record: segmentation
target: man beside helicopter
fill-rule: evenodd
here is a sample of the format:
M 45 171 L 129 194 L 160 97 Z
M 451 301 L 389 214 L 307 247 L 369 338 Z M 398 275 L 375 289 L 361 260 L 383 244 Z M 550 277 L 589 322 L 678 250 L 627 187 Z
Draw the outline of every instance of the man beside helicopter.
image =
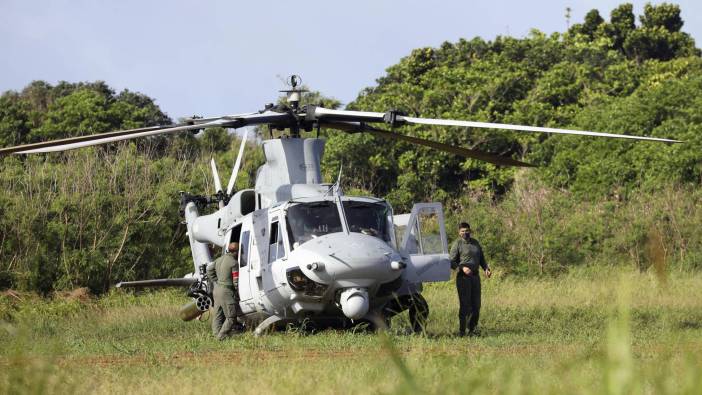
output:
M 238 330 L 237 316 L 239 311 L 237 286 L 238 288 L 238 263 L 237 259 L 239 243 L 233 242 L 228 245 L 225 253 L 213 262 L 207 265 L 207 275 L 213 286 L 214 312 L 212 323 L 213 335 L 220 340 L 222 340 L 229 336 L 234 330 Z
M 485 259 L 482 248 L 476 239 L 472 238 L 470 225 L 466 222 L 460 222 L 459 227 L 459 238 L 452 246 L 449 257 L 452 269 L 458 269 L 456 277 L 456 284 L 459 301 L 459 336 L 465 336 L 466 324 L 468 324 L 468 336 L 479 336 L 477 329 L 481 304 L 481 289 L 479 269 L 483 269 L 487 278 L 491 278 L 491 271 Z

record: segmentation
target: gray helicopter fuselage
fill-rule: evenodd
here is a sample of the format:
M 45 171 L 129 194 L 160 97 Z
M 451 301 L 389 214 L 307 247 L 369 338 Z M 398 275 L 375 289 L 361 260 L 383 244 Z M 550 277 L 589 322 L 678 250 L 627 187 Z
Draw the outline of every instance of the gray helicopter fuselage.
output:
M 214 213 L 200 216 L 194 202 L 186 205 L 185 214 L 195 267 L 195 277 L 202 277 L 205 265 L 212 261 L 208 244 L 223 247 L 232 242 L 239 242 L 239 278 L 238 289 L 243 319 L 251 323 L 266 320 L 278 321 L 347 322 L 361 320 L 379 311 L 391 299 L 400 295 L 420 292 L 424 281 L 444 281 L 450 276 L 443 216 L 440 204 L 420 204 L 413 210 L 412 219 L 405 217 L 402 226 L 396 227 L 391 206 L 385 200 L 369 197 L 351 197 L 342 195 L 338 187 L 322 183 L 319 166 L 324 147 L 323 139 L 284 138 L 264 141 L 263 147 L 267 162 L 259 169 L 255 190 L 242 190 L 233 195 L 228 204 Z M 432 225 L 436 231 L 421 233 L 426 224 Z M 423 212 L 427 218 L 425 225 L 418 222 Z

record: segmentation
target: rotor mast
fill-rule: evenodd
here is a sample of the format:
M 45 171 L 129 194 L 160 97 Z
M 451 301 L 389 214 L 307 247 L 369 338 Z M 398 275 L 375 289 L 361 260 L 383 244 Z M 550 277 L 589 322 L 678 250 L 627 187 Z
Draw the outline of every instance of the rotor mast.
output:
M 309 91 L 301 87 L 302 79 L 299 75 L 291 75 L 286 82 L 290 87 L 290 89 L 278 91 L 286 94 L 289 107 L 288 111 L 293 117 L 297 119 L 301 109 L 300 104 L 303 92 L 304 93 Z M 299 123 L 288 126 L 291 137 L 300 137 L 300 127 Z

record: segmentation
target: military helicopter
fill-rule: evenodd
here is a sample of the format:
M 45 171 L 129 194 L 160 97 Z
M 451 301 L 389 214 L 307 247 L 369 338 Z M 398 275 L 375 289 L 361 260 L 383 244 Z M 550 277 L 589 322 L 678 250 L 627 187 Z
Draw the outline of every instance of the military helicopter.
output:
M 149 127 L 68 138 L 0 149 L 0 154 L 28 154 L 61 151 L 137 138 L 217 127 L 233 129 L 264 124 L 272 129 L 289 131 L 287 135 L 262 141 L 266 162 L 258 170 L 254 188 L 233 191 L 247 139 L 244 135 L 228 186 L 223 189 L 215 163 L 211 163 L 216 190 L 214 196 L 181 193 L 180 202 L 193 258 L 193 272 L 184 278 L 121 282 L 117 287 L 186 286 L 192 300 L 180 310 L 181 318 L 187 321 L 199 317 L 212 306 L 211 286 L 208 282 L 205 268 L 213 259 L 209 245 L 223 248 L 231 242 L 238 242 L 240 320 L 259 334 L 285 323 L 344 328 L 366 321 L 372 324 L 387 323 L 392 316 L 408 310 L 413 327 L 419 331 L 430 311 L 422 295 L 423 283 L 445 281 L 450 277 L 447 237 L 441 203 L 417 203 L 408 214 L 394 215 L 391 205 L 381 198 L 345 196 L 338 181 L 324 184 L 319 167 L 326 143 L 322 138 L 301 138 L 301 131 L 332 129 L 347 133 L 369 133 L 375 136 L 408 142 L 503 166 L 533 166 L 511 158 L 409 136 L 370 125 L 383 124 L 392 128 L 410 124 L 493 129 L 616 138 L 672 143 L 681 142 L 669 139 L 507 124 L 412 117 L 395 110 L 380 112 L 335 110 L 313 105 L 300 106 L 301 95 L 306 91 L 300 87 L 300 77 L 292 76 L 289 81 L 290 89 L 281 91 L 287 95 L 287 105 L 267 105 L 261 111 L 210 118 L 190 118 L 179 124 Z M 206 215 L 201 214 L 211 204 L 216 211 Z

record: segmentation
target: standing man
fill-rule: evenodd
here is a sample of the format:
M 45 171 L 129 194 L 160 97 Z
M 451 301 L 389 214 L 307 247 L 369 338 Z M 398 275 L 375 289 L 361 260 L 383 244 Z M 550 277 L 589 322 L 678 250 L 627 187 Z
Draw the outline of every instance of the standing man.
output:
M 239 301 L 237 289 L 238 275 L 238 264 L 237 257 L 239 244 L 234 242 L 228 245 L 225 253 L 207 266 L 207 273 L 208 279 L 213 283 L 214 314 L 212 322 L 213 335 L 222 340 L 226 338 L 235 327 L 237 323 L 237 314 L 239 310 L 238 301 Z
M 459 238 L 453 245 L 450 252 L 451 267 L 458 270 L 456 277 L 456 284 L 459 301 L 459 336 L 465 336 L 466 324 L 468 317 L 468 336 L 474 336 L 479 334 L 476 330 L 478 323 L 481 304 L 481 289 L 479 269 L 482 268 L 489 279 L 491 271 L 485 260 L 482 249 L 477 240 L 471 237 L 470 225 L 462 221 L 459 225 Z

